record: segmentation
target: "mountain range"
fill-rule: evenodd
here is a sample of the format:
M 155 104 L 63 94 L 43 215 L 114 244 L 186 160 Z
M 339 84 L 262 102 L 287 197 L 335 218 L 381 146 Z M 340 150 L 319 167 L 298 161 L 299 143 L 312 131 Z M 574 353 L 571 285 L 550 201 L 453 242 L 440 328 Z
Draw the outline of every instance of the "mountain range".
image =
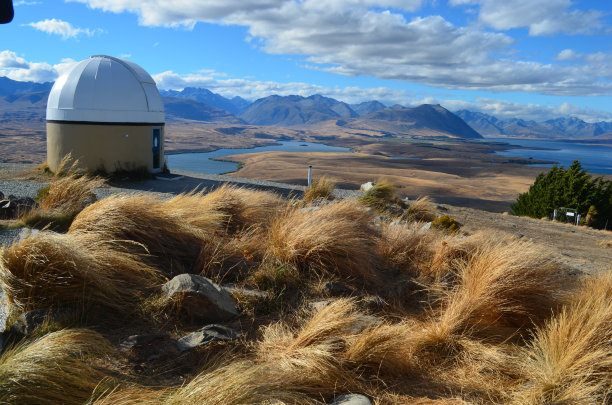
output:
M 604 122 L 588 123 L 575 117 L 565 117 L 539 122 L 531 120 L 515 119 L 502 120 L 490 115 L 484 113 L 465 110 L 460 110 L 455 113 L 468 124 L 482 135 L 490 137 L 500 136 L 537 138 L 544 139 L 579 139 L 603 137 L 607 138 L 612 137 L 612 122 Z
M 174 90 L 161 90 L 168 121 L 188 119 L 188 120 L 226 124 L 242 124 L 290 127 L 311 127 L 330 122 L 345 128 L 378 131 L 391 136 L 395 133 L 421 135 L 447 135 L 464 138 L 478 138 L 482 135 L 489 137 L 522 137 L 546 139 L 612 138 L 612 122 L 589 123 L 574 117 L 564 117 L 540 122 L 518 119 L 503 120 L 484 113 L 464 110 L 453 113 L 438 105 L 424 105 L 412 108 L 396 105 L 388 107 L 377 101 L 368 101 L 357 104 L 350 104 L 320 95 L 305 97 L 296 95 L 284 96 L 273 95 L 250 102 L 240 97 L 227 98 L 203 88 L 188 87 L 180 91 Z M 44 122 L 46 100 L 53 83 L 18 82 L 5 77 L 0 77 L 0 124 L 26 120 L 39 123 Z

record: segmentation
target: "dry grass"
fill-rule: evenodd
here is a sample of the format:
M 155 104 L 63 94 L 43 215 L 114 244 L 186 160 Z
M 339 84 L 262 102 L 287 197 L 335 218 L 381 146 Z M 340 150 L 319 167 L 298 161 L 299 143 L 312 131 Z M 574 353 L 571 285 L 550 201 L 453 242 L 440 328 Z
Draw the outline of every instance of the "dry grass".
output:
M 551 404 L 555 403 L 590 404 L 602 404 L 609 402 L 612 396 L 612 274 L 608 272 L 588 279 L 565 308 L 546 324 L 535 331 L 533 339 L 523 351 L 522 371 L 527 381 L 515 393 L 515 402 L 522 404 Z
M 89 235 L 88 237 L 103 241 L 127 241 L 127 249 L 138 247 L 133 242 L 143 245 L 152 257 L 149 263 L 159 267 L 170 275 L 192 270 L 198 271 L 196 262 L 203 247 L 219 230 L 223 217 L 219 212 L 206 206 L 198 194 L 180 195 L 168 200 L 163 200 L 149 196 L 136 196 L 116 194 L 89 206 L 76 217 L 69 230 L 69 234 Z
M 202 204 L 203 204 L 228 216 L 226 224 L 228 231 L 232 232 L 251 227 L 267 227 L 279 209 L 280 209 L 286 204 L 281 198 L 270 192 L 258 191 L 245 188 L 241 188 L 225 184 L 209 193 L 202 196 Z
M 610 240 L 605 241 L 601 241 L 600 240 L 599 245 L 605 248 L 612 248 L 612 239 Z
M 412 221 L 426 222 L 430 222 L 434 220 L 437 216 L 437 212 L 436 207 L 434 203 L 429 197 L 425 196 L 426 197 L 420 197 L 414 201 L 409 204 L 404 215 L 404 219 Z
M 83 404 L 107 375 L 103 370 L 92 365 L 92 357 L 100 358 L 113 355 L 115 351 L 101 335 L 87 330 L 74 329 L 53 332 L 31 342 L 25 342 L 4 352 L 0 358 L 0 402 L 11 404 Z M 106 384 L 112 383 L 107 380 Z
M 385 261 L 388 267 L 410 272 L 416 274 L 418 270 L 429 265 L 431 253 L 430 248 L 441 235 L 424 229 L 422 224 L 416 223 L 405 224 L 393 223 L 384 223 L 382 229 L 382 234 L 378 244 L 378 253 Z
M 318 180 L 313 180 L 310 188 L 307 189 L 304 193 L 304 201 L 309 204 L 316 200 L 328 200 L 332 195 L 335 188 L 335 182 L 323 176 Z
M 49 186 L 39 193 L 39 207 L 24 214 L 20 218 L 22 222 L 29 226 L 42 227 L 49 225 L 54 228 L 64 230 L 68 228 L 74 217 L 88 205 L 95 201 L 96 197 L 93 191 L 101 186 L 106 182 L 102 178 L 79 174 L 76 168 L 79 161 L 75 161 L 69 168 L 70 155 L 63 158 L 58 169 L 51 179 Z
M 344 201 L 323 206 L 313 211 L 294 209 L 288 209 L 271 223 L 268 231 L 269 245 L 266 253 L 268 257 L 293 265 L 302 271 L 329 272 L 345 277 L 357 277 L 363 279 L 376 280 L 375 269 L 377 259 L 375 248 L 377 235 L 371 226 L 371 216 L 365 209 L 354 202 Z
M 362 204 L 380 211 L 384 211 L 387 207 L 390 204 L 399 202 L 396 192 L 397 186 L 385 181 L 378 181 L 371 189 L 366 192 L 364 196 L 360 197 L 359 200 Z
M 449 289 L 441 289 L 441 312 L 428 328 L 429 341 L 428 345 L 436 346 L 445 344 L 456 336 L 484 329 L 491 337 L 496 335 L 507 337 L 523 328 L 539 325 L 551 315 L 552 311 L 562 303 L 564 298 L 559 267 L 542 249 L 528 242 L 512 240 L 496 242 L 491 239 L 482 243 L 467 260 L 456 264 L 458 282 Z
M 18 311 L 68 305 L 76 309 L 83 310 L 91 306 L 104 308 L 112 313 L 126 314 L 135 310 L 135 304 L 138 300 L 138 293 L 160 282 L 160 274 L 154 269 L 144 264 L 141 256 L 126 252 L 123 248 L 111 242 L 93 241 L 69 234 L 59 234 L 49 231 L 41 231 L 9 247 L 0 249 L 0 283 L 8 298 L 11 307 Z

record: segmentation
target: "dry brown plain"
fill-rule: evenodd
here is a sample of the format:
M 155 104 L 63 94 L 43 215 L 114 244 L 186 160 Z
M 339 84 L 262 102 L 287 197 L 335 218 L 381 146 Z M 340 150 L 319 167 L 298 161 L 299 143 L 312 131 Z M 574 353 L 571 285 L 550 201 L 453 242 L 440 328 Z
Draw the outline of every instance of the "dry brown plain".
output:
M 281 140 L 310 141 L 351 148 L 355 153 L 293 153 L 273 152 L 257 153 L 234 156 L 229 158 L 244 165 L 234 176 L 268 180 L 303 185 L 306 181 L 307 166 L 312 165 L 315 178 L 325 175 L 335 180 L 341 188 L 356 189 L 364 182 L 385 179 L 399 186 L 399 193 L 411 198 L 428 195 L 438 202 L 499 212 L 507 211 L 519 193 L 526 191 L 536 176 L 544 169 L 524 166 L 535 161 L 497 156 L 492 153 L 505 147 L 499 144 L 453 138 L 440 133 L 424 130 L 394 133 L 368 128 L 358 129 L 339 126 L 333 121 L 306 128 L 265 127 L 241 124 L 206 123 L 182 119 L 173 119 L 166 124 L 166 153 L 204 152 L 222 148 L 246 148 L 266 145 Z M 3 124 L 0 136 L 0 163 L 42 163 L 45 159 L 46 147 L 44 122 L 30 122 L 29 126 L 19 125 L 27 120 L 16 120 Z

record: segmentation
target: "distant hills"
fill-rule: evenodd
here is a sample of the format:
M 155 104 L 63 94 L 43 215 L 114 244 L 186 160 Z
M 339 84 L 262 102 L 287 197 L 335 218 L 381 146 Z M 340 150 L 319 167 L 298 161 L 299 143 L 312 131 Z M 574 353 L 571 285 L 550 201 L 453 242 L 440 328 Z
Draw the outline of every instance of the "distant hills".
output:
M 574 117 L 566 117 L 540 122 L 518 119 L 501 120 L 485 113 L 463 110 L 453 113 L 438 105 L 423 105 L 412 108 L 396 105 L 388 107 L 376 100 L 355 104 L 349 104 L 321 95 L 305 97 L 296 95 L 284 96 L 273 95 L 250 102 L 240 97 L 227 98 L 203 88 L 188 87 L 180 91 L 175 90 L 161 91 L 168 122 L 185 119 L 209 123 L 289 127 L 314 127 L 323 124 L 330 129 L 330 124 L 353 130 L 376 131 L 386 136 L 405 134 L 430 136 L 435 135 L 449 136 L 472 139 L 483 136 L 522 137 L 545 139 L 569 139 L 612 138 L 612 122 L 589 123 Z M 46 102 L 53 83 L 18 82 L 5 77 L 0 77 L 0 125 L 9 126 L 15 124 L 25 125 L 29 122 L 39 125 L 44 123 Z
M 579 139 L 603 137 L 612 138 L 612 122 L 606 122 L 588 123 L 580 119 L 573 117 L 567 117 L 539 122 L 528 120 L 516 119 L 500 120 L 493 116 L 484 113 L 465 110 L 460 110 L 455 113 L 477 131 L 483 135 L 492 137 L 497 136 L 524 137 L 546 139 Z
M 237 115 L 249 107 L 251 103 L 240 97 L 234 97 L 229 99 L 218 94 L 214 93 L 207 89 L 203 88 L 186 87 L 182 91 L 172 90 L 163 90 L 159 93 L 164 97 L 169 97 L 195 100 L 208 105 L 231 113 Z

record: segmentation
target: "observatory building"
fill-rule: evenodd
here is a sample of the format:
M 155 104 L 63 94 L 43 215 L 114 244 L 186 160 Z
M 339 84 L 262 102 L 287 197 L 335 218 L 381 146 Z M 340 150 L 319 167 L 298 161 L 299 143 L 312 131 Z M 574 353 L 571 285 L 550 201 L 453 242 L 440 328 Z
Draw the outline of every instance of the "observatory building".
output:
M 57 79 L 49 95 L 46 114 L 47 126 L 47 159 L 50 170 L 55 171 L 63 157 L 70 153 L 73 159 L 78 159 L 80 168 L 91 172 L 101 170 L 107 172 L 145 170 L 152 173 L 162 171 L 164 159 L 163 141 L 165 121 L 163 103 L 154 80 L 145 70 L 133 62 L 105 55 L 95 55 L 78 63 L 68 72 Z

